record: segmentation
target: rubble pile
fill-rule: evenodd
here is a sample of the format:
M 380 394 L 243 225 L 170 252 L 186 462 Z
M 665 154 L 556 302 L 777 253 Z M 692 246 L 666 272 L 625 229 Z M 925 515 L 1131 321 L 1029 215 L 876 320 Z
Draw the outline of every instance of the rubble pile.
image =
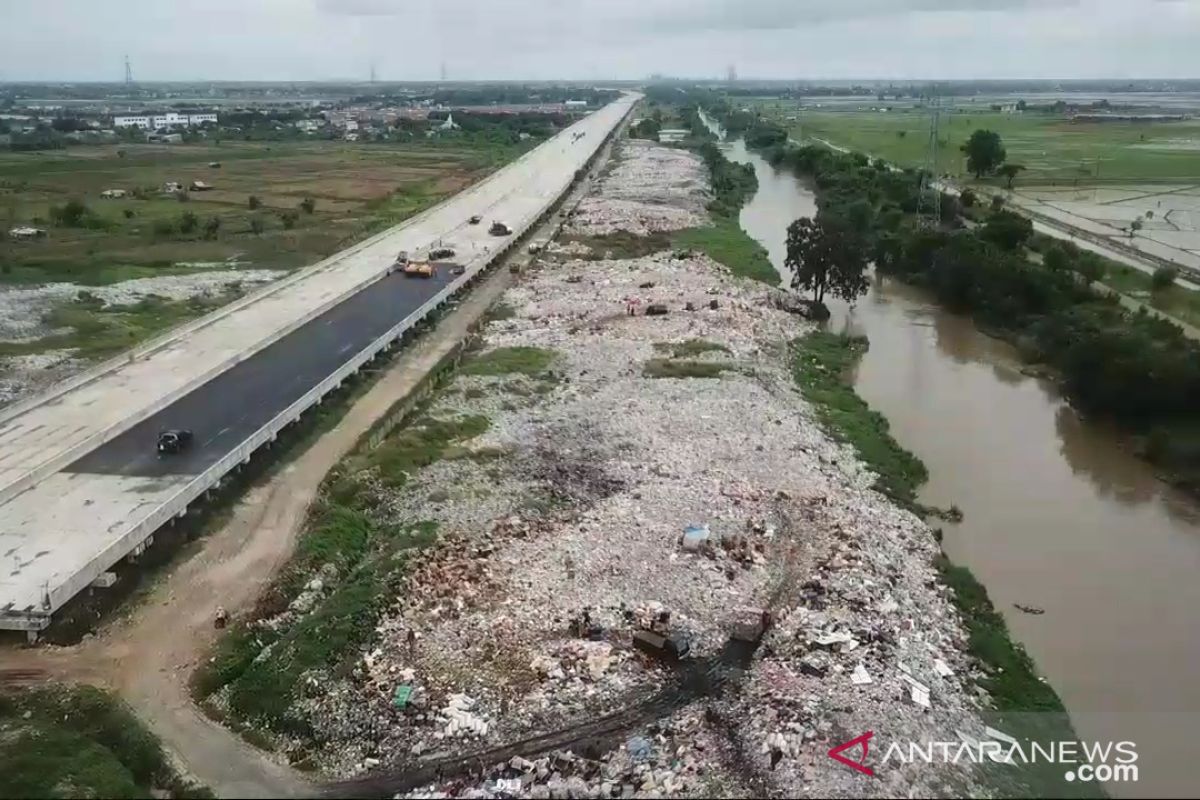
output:
M 401 523 L 421 518 L 439 522 L 440 543 L 414 558 L 372 644 L 348 677 L 316 676 L 322 688 L 303 701 L 322 748 L 315 758 L 330 772 L 355 775 L 376 764 L 399 769 L 415 757 L 498 746 L 564 730 L 573 754 L 501 760 L 468 777 L 452 776 L 411 796 L 615 797 L 713 794 L 722 786 L 787 797 L 900 793 L 933 794 L 957 767 L 893 772 L 881 783 L 830 760 L 827 750 L 867 730 L 896 737 L 979 730 L 961 626 L 932 569 L 935 541 L 924 523 L 871 490 L 873 478 L 847 449 L 826 437 L 794 383 L 786 344 L 809 324 L 780 307 L 774 288 L 734 278 L 702 254 L 659 253 L 637 259 L 585 261 L 559 251 L 505 295 L 514 315 L 484 328 L 482 348 L 540 348 L 554 353 L 547 376 L 461 375 L 432 402 L 433 416 L 486 415 L 488 431 L 464 444 L 464 453 L 498 453 L 497 458 L 444 460 L 416 472 L 384 509 Z M 690 213 L 704 198 L 688 155 L 636 142 L 593 200 L 650 198 Z M 588 726 L 622 713 L 631 715 L 618 743 L 598 744 Z M 675 364 L 677 371 L 651 372 L 650 363 Z
M 598 191 L 580 202 L 565 231 L 569 234 L 588 236 L 604 235 L 622 231 L 639 235 L 702 226 L 710 221 L 705 208 L 707 201 L 707 170 L 702 161 L 689 151 L 664 147 L 648 141 L 633 139 L 621 142 L 617 167 L 598 181 Z
M 460 779 L 423 787 L 399 796 L 410 798 L 470 798 L 525 797 L 547 800 L 554 798 L 607 798 L 676 796 L 714 796 L 704 790 L 717 787 L 707 763 L 710 754 L 718 748 L 699 713 L 691 709 L 640 729 L 595 759 L 566 749 L 556 750 L 545 756 L 529 759 L 518 755 L 489 767 L 469 779 Z

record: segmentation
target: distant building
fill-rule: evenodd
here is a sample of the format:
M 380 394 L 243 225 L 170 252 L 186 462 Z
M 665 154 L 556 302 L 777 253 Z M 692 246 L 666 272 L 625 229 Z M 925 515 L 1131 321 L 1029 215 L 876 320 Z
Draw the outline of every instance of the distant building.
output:
M 210 184 L 200 180 L 195 180 L 190 185 L 190 191 L 207 191 L 213 188 Z
M 114 128 L 132 128 L 149 129 L 152 125 L 152 118 L 148 116 L 115 116 L 113 122 Z
M 126 197 L 128 193 L 127 190 L 121 189 L 108 189 L 101 192 L 101 197 L 107 199 L 118 199 Z
M 114 128 L 125 128 L 156 129 L 176 127 L 194 127 L 207 123 L 218 123 L 218 116 L 214 113 L 183 114 L 175 112 L 168 112 L 160 115 L 123 115 L 115 116 L 113 123 Z
M 567 109 L 574 110 L 585 108 L 588 106 L 588 101 L 584 100 L 566 100 L 564 105 Z
M 18 240 L 28 240 L 45 237 L 46 233 L 45 229 L 23 226 L 10 229 L 9 234 L 10 238 Z
M 306 132 L 314 132 L 320 129 L 324 124 L 321 120 L 307 119 L 306 119 L 296 121 L 295 127 L 300 130 Z

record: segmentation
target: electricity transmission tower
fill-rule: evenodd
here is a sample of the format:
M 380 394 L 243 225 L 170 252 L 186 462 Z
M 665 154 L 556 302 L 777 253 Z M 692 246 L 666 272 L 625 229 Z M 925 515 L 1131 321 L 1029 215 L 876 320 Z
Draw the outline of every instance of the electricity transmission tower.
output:
M 921 174 L 921 182 L 918 200 L 918 217 L 922 227 L 936 227 L 941 221 L 941 188 L 937 185 L 938 173 L 938 153 L 940 142 L 940 120 L 942 111 L 939 97 L 931 95 L 928 106 L 930 117 L 929 134 L 924 165 Z
M 127 54 L 124 59 L 124 82 L 127 87 L 132 86 L 133 82 L 133 77 L 130 61 Z
M 374 62 L 372 61 L 369 66 L 370 80 L 371 85 L 376 83 L 376 67 Z

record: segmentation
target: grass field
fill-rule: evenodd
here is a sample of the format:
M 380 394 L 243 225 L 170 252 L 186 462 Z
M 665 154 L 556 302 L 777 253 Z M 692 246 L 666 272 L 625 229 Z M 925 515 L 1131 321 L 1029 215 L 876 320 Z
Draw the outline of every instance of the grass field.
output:
M 208 790 L 180 778 L 158 740 L 116 697 L 93 687 L 52 685 L 30 690 L 6 690 L 0 700 L 0 797 L 151 797 L 202 798 L 214 796 Z
M 47 238 L 28 242 L 0 241 L 0 283 L 37 283 L 62 280 L 93 283 L 115 280 L 132 272 L 139 278 L 161 268 L 188 269 L 187 264 L 236 260 L 249 267 L 288 269 L 314 262 L 369 234 L 398 222 L 458 190 L 516 155 L 519 149 L 450 143 L 362 144 L 323 142 L 232 142 L 172 145 L 134 144 L 87 146 L 52 152 L 0 154 L 0 223 L 6 230 L 24 224 L 48 229 Z M 90 210 L 81 225 L 55 224 L 52 207 L 79 200 Z M 187 203 L 160 192 L 167 181 L 188 185 L 197 179 L 212 185 L 212 191 L 187 193 Z M 179 224 L 187 211 L 196 216 L 195 230 L 182 231 Z M 102 199 L 101 191 L 121 188 L 131 195 L 120 199 Z M 205 235 L 205 223 L 214 218 L 220 221 L 215 235 Z M 312 214 L 298 208 L 307 197 L 316 202 Z M 255 211 L 248 207 L 252 194 L 262 205 Z M 285 226 L 284 215 L 295 215 L 291 230 Z
M 1028 168 L 1018 179 L 1018 184 L 1129 181 L 1200 181 L 1200 120 L 1152 123 L 1117 122 L 1076 123 L 1063 116 L 1038 113 L 1012 114 L 955 110 L 942 116 L 940 135 L 939 173 L 965 177 L 965 160 L 959 148 L 976 128 L 999 132 L 1008 153 L 1008 161 Z M 795 138 L 820 138 L 840 146 L 865 152 L 905 166 L 922 166 L 926 159 L 930 121 L 927 113 L 909 110 L 882 113 L 863 110 L 841 112 L 802 110 L 773 101 L 762 104 L 763 112 L 786 124 Z

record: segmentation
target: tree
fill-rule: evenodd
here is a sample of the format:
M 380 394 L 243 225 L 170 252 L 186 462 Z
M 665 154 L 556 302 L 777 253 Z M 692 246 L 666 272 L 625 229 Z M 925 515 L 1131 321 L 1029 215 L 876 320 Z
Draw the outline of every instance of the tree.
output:
M 849 303 L 866 292 L 869 284 L 865 272 L 867 260 L 863 239 L 852 232 L 848 224 L 839 219 L 822 219 L 800 218 L 790 225 L 787 232 L 787 254 L 785 262 L 793 274 L 792 288 L 812 291 L 814 302 L 822 303 L 827 291 Z
M 315 207 L 315 200 L 311 197 L 306 197 L 300 202 L 299 206 L 306 214 L 310 214 L 314 213 Z
M 1018 174 L 1027 168 L 1022 165 L 1007 163 L 999 167 L 997 171 L 1002 177 L 1006 178 L 1007 182 L 1007 187 L 1010 191 L 1013 187 L 1013 183 Z
M 978 128 L 961 148 L 967 157 L 967 169 L 975 174 L 976 179 L 980 179 L 986 174 L 992 174 L 1006 159 L 1007 155 L 998 133 Z
M 61 206 L 53 206 L 50 210 L 50 217 L 58 225 L 65 227 L 80 227 L 84 219 L 90 212 L 87 206 L 82 202 L 76 199 L 71 199 Z
M 1129 229 L 1129 237 L 1132 239 L 1136 232 L 1142 229 L 1143 223 L 1141 219 L 1136 219 L 1131 222 Z
M 1005 210 L 992 212 L 979 233 L 983 239 L 992 243 L 1003 250 L 1014 251 L 1023 246 L 1033 233 L 1033 226 L 1030 220 L 1016 213 Z
M 262 233 L 264 229 L 264 224 L 261 218 L 256 215 L 252 215 L 249 219 L 249 227 L 252 233 L 258 235 Z
M 206 221 L 204 228 L 204 238 L 208 240 L 216 239 L 221 225 L 221 221 L 219 217 L 213 216 Z
M 964 208 L 969 208 L 974 207 L 977 201 L 977 196 L 975 192 L 969 188 L 967 189 L 963 189 L 960 194 L 960 201 Z
M 999 195 L 993 195 L 991 200 L 991 204 L 993 211 L 999 210 L 1003 208 L 1005 201 L 1003 197 Z
M 1023 98 L 1016 103 L 1016 110 L 1023 112 L 1027 109 L 1027 103 Z
M 135 215 L 135 211 L 129 208 L 123 209 L 123 214 L 126 219 L 132 219 Z
M 1043 255 L 1043 264 L 1049 269 L 1056 272 L 1063 272 L 1074 268 L 1080 252 L 1077 246 L 1072 243 L 1063 241 L 1054 241 L 1047 246 Z
M 1175 282 L 1179 274 L 1179 269 L 1174 266 L 1165 266 L 1157 269 L 1153 274 L 1151 284 L 1153 291 L 1163 291 L 1171 287 Z
M 198 219 L 196 215 L 190 211 L 186 211 L 181 214 L 178 226 L 179 231 L 185 235 L 192 233 L 198 227 Z
M 295 211 L 286 211 L 279 214 L 284 230 L 292 230 L 297 222 L 298 217 Z
M 248 199 L 248 208 L 253 211 L 258 209 L 261 205 L 261 201 L 258 197 L 254 195 L 250 195 Z

